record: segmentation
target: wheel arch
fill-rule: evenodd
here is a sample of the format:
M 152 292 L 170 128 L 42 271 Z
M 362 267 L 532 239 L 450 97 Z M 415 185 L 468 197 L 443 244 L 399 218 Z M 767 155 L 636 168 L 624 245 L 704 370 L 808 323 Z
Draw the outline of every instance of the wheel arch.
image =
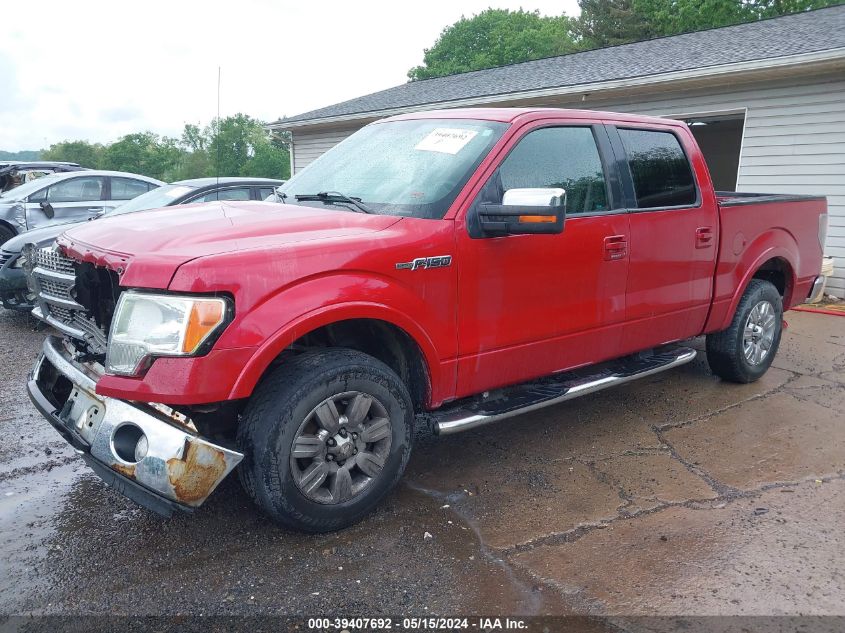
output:
M 247 398 L 270 369 L 287 353 L 295 353 L 298 348 L 329 347 L 345 347 L 366 353 L 384 362 L 396 372 L 409 388 L 415 407 L 428 408 L 442 397 L 437 386 L 442 382 L 442 373 L 435 347 L 423 329 L 409 317 L 387 306 L 371 303 L 361 302 L 329 306 L 307 314 L 282 327 L 260 347 L 240 372 L 231 393 L 231 399 Z
M 756 256 L 749 257 L 748 264 L 742 263 L 737 267 L 744 271 L 737 285 L 727 309 L 717 323 L 708 324 L 707 331 L 718 331 L 727 328 L 731 322 L 741 299 L 752 279 L 761 279 L 772 282 L 778 290 L 783 300 L 784 311 L 792 305 L 793 295 L 797 280 L 796 274 L 797 266 L 797 246 L 790 248 L 791 244 L 782 244 L 772 245 L 758 250 Z

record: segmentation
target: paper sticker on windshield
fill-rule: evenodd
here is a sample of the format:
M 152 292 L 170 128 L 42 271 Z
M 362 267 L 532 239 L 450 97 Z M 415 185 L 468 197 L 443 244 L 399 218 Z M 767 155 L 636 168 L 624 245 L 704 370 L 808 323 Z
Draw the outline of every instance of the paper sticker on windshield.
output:
M 416 150 L 437 152 L 455 155 L 478 134 L 476 131 L 464 129 L 436 128 L 431 132 L 415 146 Z

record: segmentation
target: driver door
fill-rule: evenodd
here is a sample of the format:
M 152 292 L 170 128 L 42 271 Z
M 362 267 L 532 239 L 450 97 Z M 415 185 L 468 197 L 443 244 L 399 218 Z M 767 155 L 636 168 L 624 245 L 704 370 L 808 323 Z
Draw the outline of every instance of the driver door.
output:
M 105 178 L 96 176 L 80 176 L 65 179 L 31 195 L 27 200 L 26 209 L 27 228 L 31 229 L 49 225 L 83 221 L 97 216 L 105 210 Z
M 459 277 L 457 398 L 613 357 L 620 347 L 625 314 L 628 220 L 616 179 L 608 177 L 613 161 L 607 134 L 598 122 L 573 125 L 571 121 L 554 125 L 547 122 L 516 134 L 505 148 L 503 160 L 489 169 L 486 179 L 456 228 Z M 501 204 L 506 191 L 519 188 L 562 188 L 566 190 L 566 218 L 560 234 L 488 236 L 477 234 L 473 218 L 480 203 Z

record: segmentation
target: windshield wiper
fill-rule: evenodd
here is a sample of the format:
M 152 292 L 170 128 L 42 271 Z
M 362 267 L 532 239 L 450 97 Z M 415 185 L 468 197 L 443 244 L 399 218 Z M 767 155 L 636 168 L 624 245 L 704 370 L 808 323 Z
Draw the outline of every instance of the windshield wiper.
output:
M 374 212 L 362 202 L 361 198 L 351 197 L 336 191 L 328 191 L 326 192 L 320 192 L 316 194 L 300 194 L 294 196 L 297 201 L 320 201 L 326 203 L 346 203 L 354 206 L 359 212 L 368 213 Z

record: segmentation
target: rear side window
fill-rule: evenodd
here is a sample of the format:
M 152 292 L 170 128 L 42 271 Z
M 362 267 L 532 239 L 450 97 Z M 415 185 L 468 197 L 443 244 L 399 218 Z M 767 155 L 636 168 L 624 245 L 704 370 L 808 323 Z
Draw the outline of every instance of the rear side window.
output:
M 202 202 L 236 200 L 250 200 L 250 188 L 245 187 L 243 188 L 232 188 L 211 192 L 194 201 Z
M 113 177 L 111 180 L 111 200 L 130 200 L 146 192 L 150 189 L 150 185 L 146 182 L 134 179 Z
M 695 205 L 697 198 L 697 194 L 691 166 L 676 136 L 670 132 L 646 130 L 620 129 L 618 131 L 628 158 L 636 195 L 638 208 L 650 208 Z
M 573 214 L 607 210 L 608 202 L 605 178 L 602 164 L 591 128 L 587 127 L 550 127 L 532 131 L 525 136 L 506 158 L 499 170 L 501 193 L 513 188 L 562 188 L 566 190 L 567 214 Z

